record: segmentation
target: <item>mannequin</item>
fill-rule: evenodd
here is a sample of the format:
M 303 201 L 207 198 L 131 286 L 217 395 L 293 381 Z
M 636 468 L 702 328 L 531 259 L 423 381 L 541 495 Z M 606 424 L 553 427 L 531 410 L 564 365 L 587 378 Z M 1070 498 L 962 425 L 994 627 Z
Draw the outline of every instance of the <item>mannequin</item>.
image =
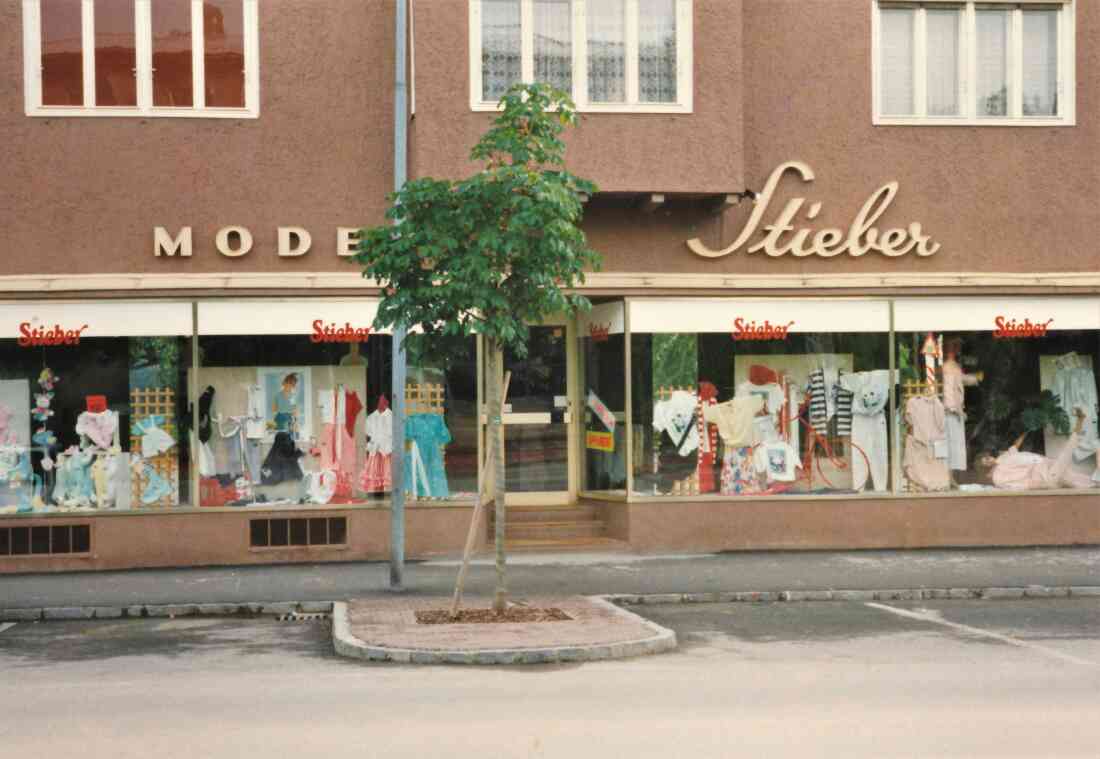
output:
M 945 433 L 948 451 L 948 465 L 954 483 L 954 471 L 967 471 L 967 459 L 965 427 L 964 387 L 976 385 L 984 379 L 984 373 L 967 374 L 962 370 L 960 359 L 963 342 L 959 337 L 953 337 L 944 342 L 944 360 L 942 366 L 944 406 L 945 414 Z

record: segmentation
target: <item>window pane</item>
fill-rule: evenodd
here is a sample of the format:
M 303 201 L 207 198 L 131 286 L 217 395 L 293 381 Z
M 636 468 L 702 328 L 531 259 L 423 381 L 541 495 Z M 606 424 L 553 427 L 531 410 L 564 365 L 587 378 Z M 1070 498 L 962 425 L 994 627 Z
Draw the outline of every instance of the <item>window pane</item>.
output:
M 881 51 L 880 76 L 882 89 L 880 95 L 882 115 L 911 115 L 915 112 L 914 97 L 914 37 L 915 11 L 907 9 L 882 9 L 881 14 Z
M 929 116 L 954 116 L 959 114 L 958 82 L 959 68 L 959 44 L 960 12 L 956 10 L 927 10 L 927 56 L 928 60 L 927 79 L 927 112 Z
M 1008 60 L 1008 43 L 1010 11 L 1004 10 L 977 10 L 976 16 L 977 92 L 977 117 L 994 117 L 1007 115 L 1008 93 L 1007 80 Z
M 160 107 L 192 107 L 193 101 L 191 7 L 190 0 L 158 0 L 151 6 L 152 20 L 153 82 L 153 105 Z
M 96 0 L 94 9 L 96 94 L 96 106 L 136 106 L 136 84 L 135 13 L 133 0 Z
M 548 83 L 567 92 L 571 92 L 572 82 L 572 24 L 570 0 L 534 0 L 534 75 L 536 81 Z
M 497 101 L 510 86 L 520 81 L 522 74 L 521 61 L 520 0 L 483 0 L 481 5 L 482 19 L 482 99 L 486 101 Z
M 594 305 L 579 321 L 580 394 L 580 428 L 582 452 L 582 489 L 589 491 L 607 491 L 625 496 L 627 477 L 627 436 L 633 433 L 626 426 L 626 379 L 625 374 L 626 346 L 624 333 L 625 309 L 623 302 Z M 639 455 L 640 447 L 635 445 L 635 458 Z
M 639 0 L 639 99 L 643 102 L 675 102 L 677 98 L 677 64 L 675 0 Z
M 625 76 L 625 0 L 605 0 L 599 3 L 587 5 L 587 36 L 588 96 L 589 102 L 624 102 L 626 97 Z
M 211 107 L 243 108 L 245 104 L 244 93 L 243 14 L 242 0 L 204 0 L 203 7 L 204 31 L 205 91 L 205 105 Z
M 83 105 L 82 19 L 81 0 L 41 0 L 42 95 L 42 105 Z
M 1059 10 L 1028 10 L 1023 12 L 1023 115 L 1028 116 L 1052 116 L 1058 113 L 1057 92 L 1058 60 L 1058 26 Z

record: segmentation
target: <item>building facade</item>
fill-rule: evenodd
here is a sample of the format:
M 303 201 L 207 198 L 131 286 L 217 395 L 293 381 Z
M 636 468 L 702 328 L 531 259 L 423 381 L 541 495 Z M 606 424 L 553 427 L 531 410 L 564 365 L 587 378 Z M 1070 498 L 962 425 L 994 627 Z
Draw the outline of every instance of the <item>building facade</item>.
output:
M 1100 537 L 1096 371 L 1100 345 L 1100 271 L 1092 245 L 1099 138 L 1100 10 L 1082 2 L 892 2 L 881 0 L 411 0 L 409 175 L 461 177 L 478 168 L 466 158 L 505 88 L 518 80 L 546 80 L 572 93 L 582 117 L 568 139 L 568 164 L 601 190 L 586 201 L 585 232 L 605 263 L 583 284 L 592 312 L 534 326 L 528 358 L 506 357 L 513 376 L 506 412 L 509 533 L 513 548 L 628 547 L 637 551 L 1097 543 Z M 349 261 L 358 227 L 381 223 L 393 180 L 394 4 L 386 0 L 267 3 L 256 0 L 23 0 L 0 7 L 0 119 L 5 235 L 0 291 L 0 572 L 388 558 L 392 455 L 406 456 L 408 557 L 459 553 L 474 509 L 484 437 L 482 346 L 471 338 L 467 360 L 410 365 L 406 451 L 392 450 L 389 413 L 391 336 L 371 329 L 379 292 Z

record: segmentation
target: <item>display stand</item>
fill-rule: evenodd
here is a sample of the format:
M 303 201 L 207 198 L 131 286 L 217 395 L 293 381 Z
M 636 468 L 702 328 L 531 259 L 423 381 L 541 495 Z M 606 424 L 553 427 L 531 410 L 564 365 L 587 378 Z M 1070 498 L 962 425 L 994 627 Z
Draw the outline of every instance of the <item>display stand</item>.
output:
M 130 394 L 131 428 L 143 419 L 153 416 L 160 416 L 165 421 L 160 427 L 178 443 L 167 451 L 151 458 L 143 459 L 144 463 L 150 466 L 172 486 L 169 493 L 150 504 L 143 504 L 148 508 L 163 508 L 177 506 L 179 489 L 179 438 L 176 423 L 176 408 L 175 391 L 170 388 L 151 388 L 147 389 L 132 389 Z M 144 476 L 133 476 L 131 480 L 131 491 L 132 503 L 142 504 L 141 496 L 145 481 Z M 130 452 L 140 454 L 143 436 L 131 434 L 130 445 Z

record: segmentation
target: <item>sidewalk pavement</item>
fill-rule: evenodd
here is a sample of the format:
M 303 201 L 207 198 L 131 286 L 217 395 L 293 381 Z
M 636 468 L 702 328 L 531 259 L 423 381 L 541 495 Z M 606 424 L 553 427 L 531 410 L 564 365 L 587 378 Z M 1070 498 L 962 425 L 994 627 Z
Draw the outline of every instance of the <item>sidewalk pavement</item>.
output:
M 530 595 L 696 593 L 814 589 L 861 590 L 924 588 L 1100 586 L 1100 547 L 859 551 L 779 551 L 667 556 L 558 554 L 554 555 L 517 554 L 509 558 L 508 587 L 514 599 Z M 338 601 L 388 593 L 389 565 L 385 562 L 139 570 L 102 572 L 0 575 L 0 608 L 126 606 L 142 604 L 243 603 L 254 601 Z M 453 590 L 458 561 L 410 562 L 406 568 L 406 591 L 412 595 L 448 596 Z M 467 579 L 466 594 L 491 596 L 495 578 L 492 561 L 476 560 Z

